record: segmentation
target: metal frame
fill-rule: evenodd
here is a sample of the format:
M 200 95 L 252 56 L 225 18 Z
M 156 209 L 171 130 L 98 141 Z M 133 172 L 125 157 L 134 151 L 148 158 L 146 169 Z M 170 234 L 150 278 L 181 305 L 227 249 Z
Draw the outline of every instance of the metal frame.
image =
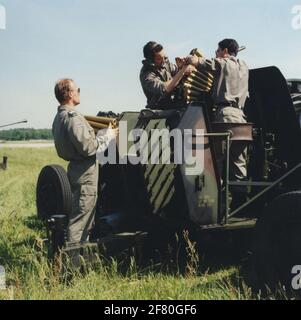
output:
M 194 137 L 226 137 L 226 162 L 225 185 L 225 194 L 226 200 L 225 198 L 226 210 L 224 220 L 224 224 L 227 225 L 230 218 L 234 216 L 243 209 L 276 186 L 284 180 L 298 169 L 301 168 L 301 163 L 300 163 L 280 177 L 280 178 L 273 182 L 247 182 L 249 181 L 237 182 L 229 181 L 229 177 L 230 153 L 230 142 L 231 132 L 227 132 L 223 133 L 215 133 L 193 134 Z M 260 186 L 267 186 L 266 188 L 257 194 L 252 198 L 229 214 L 229 185 Z
M 238 208 L 233 211 L 228 217 L 229 218 L 233 217 L 236 214 L 241 210 L 247 206 L 251 203 L 252 203 L 257 199 L 269 191 L 274 187 L 280 183 L 293 173 L 298 169 L 301 168 L 301 163 L 300 163 L 287 172 L 278 179 L 270 184 L 269 186 L 260 192 L 244 204 Z
M 198 134 L 194 134 L 193 137 L 225 137 L 226 139 L 226 150 L 227 148 L 226 155 L 226 165 L 225 184 L 225 201 L 226 207 L 225 220 L 225 224 L 229 223 L 228 222 L 229 212 L 229 183 L 230 185 L 229 176 L 229 172 L 230 152 L 230 142 L 231 132 L 227 132 L 223 133 L 210 133 Z

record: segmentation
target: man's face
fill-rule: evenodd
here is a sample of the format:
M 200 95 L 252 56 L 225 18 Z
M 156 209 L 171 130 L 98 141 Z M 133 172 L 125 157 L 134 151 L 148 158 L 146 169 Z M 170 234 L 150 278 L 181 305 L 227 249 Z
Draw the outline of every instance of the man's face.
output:
M 80 104 L 80 88 L 74 83 L 72 83 L 71 87 L 71 91 L 69 93 L 70 100 L 72 101 L 73 105 L 75 105 L 75 106 L 79 104 Z
M 226 47 L 223 51 L 219 46 L 218 49 L 216 51 L 216 58 L 224 58 L 228 56 L 228 50 Z
M 165 54 L 164 50 L 159 51 L 161 52 L 155 53 L 154 58 L 154 63 L 157 68 L 159 68 L 163 66 L 164 62 Z

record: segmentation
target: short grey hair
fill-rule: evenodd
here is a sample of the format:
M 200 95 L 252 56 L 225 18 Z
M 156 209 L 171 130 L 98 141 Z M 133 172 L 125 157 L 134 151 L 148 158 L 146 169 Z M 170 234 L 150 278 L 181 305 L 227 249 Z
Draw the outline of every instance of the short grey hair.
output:
M 72 84 L 74 84 L 74 80 L 69 78 L 64 78 L 66 79 L 61 79 L 56 82 L 54 90 L 56 98 L 60 104 L 68 101 L 69 100 L 69 96 L 68 95 L 71 90 L 72 92 Z

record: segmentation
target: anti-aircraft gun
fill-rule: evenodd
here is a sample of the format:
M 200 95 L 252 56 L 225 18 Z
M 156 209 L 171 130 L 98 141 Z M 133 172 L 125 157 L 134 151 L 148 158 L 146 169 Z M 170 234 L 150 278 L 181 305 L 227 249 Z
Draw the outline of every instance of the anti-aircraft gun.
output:
M 212 115 L 212 102 L 206 85 L 199 85 L 190 79 L 191 88 L 186 84 L 186 99 L 181 108 L 165 110 L 143 110 L 139 112 L 123 112 L 116 120 L 126 122 L 128 134 L 134 129 L 143 129 L 147 136 L 146 144 L 150 147 L 152 130 L 192 130 L 192 153 L 197 152 L 199 138 L 203 139 L 202 145 L 204 169 L 201 173 L 186 175 L 187 164 L 174 163 L 175 140 L 165 144 L 160 141 L 159 158 L 163 157 L 165 148 L 171 145 L 170 164 L 133 163 L 129 161 L 125 164 L 106 164 L 102 166 L 99 182 L 99 197 L 93 238 L 110 246 L 110 239 L 116 241 L 126 234 L 133 245 L 143 243 L 142 251 L 150 247 L 160 247 L 172 238 L 175 233 L 187 228 L 195 242 L 202 246 L 204 240 L 219 246 L 223 245 L 217 234 L 244 233 L 248 235 L 248 241 L 253 244 L 254 265 L 260 282 L 272 287 L 279 281 L 288 287 L 290 286 L 292 267 L 301 264 L 300 236 L 301 216 L 301 133 L 296 113 L 285 78 L 275 66 L 257 69 L 250 70 L 249 83 L 250 96 L 245 107 L 248 123 L 244 124 L 230 123 L 214 123 Z M 65 238 L 68 215 L 71 209 L 71 192 L 67 176 L 64 169 L 58 166 L 46 166 L 41 172 L 37 186 L 37 202 L 38 216 L 45 221 L 51 233 L 54 252 L 58 247 L 66 248 Z M 232 143 L 239 143 L 248 146 L 248 178 L 243 182 L 229 181 L 229 148 Z M 229 191 L 234 186 L 246 193 L 247 200 L 243 205 L 231 212 L 230 207 L 231 195 Z M 225 146 L 225 163 L 224 170 L 219 169 L 216 149 L 222 142 Z M 133 144 L 140 142 L 138 138 L 131 141 L 126 150 L 117 150 L 124 160 L 133 157 Z M 149 160 L 152 156 L 151 152 L 146 155 Z M 196 129 L 203 130 L 196 135 Z M 203 77 L 196 75 L 194 79 Z

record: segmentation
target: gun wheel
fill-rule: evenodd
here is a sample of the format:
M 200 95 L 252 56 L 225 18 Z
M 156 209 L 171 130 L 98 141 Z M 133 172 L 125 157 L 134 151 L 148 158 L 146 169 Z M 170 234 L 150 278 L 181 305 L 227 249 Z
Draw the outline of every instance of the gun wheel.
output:
M 71 189 L 67 175 L 67 174 L 64 168 L 58 165 L 48 165 L 42 169 L 39 175 L 37 185 L 36 192 L 36 196 L 37 214 L 40 219 L 45 220 L 52 215 L 66 215 L 68 216 L 71 211 L 72 205 L 72 196 Z
M 293 267 L 301 264 L 301 191 L 297 191 L 281 195 L 273 200 L 264 210 L 262 215 L 257 222 L 255 232 L 255 242 L 254 251 L 255 255 L 254 264 L 257 279 L 259 286 L 265 292 L 274 292 L 280 288 L 285 290 L 289 294 L 299 293 L 292 288 L 292 280 L 294 276 L 292 272 Z

